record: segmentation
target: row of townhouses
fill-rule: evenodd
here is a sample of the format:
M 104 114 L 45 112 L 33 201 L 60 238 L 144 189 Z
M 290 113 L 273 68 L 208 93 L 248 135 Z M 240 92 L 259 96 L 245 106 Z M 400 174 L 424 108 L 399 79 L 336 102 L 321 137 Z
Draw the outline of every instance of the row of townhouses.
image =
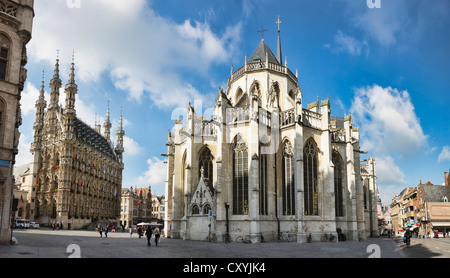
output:
M 449 236 L 450 230 L 450 176 L 448 172 L 444 172 L 444 183 L 441 185 L 434 184 L 429 181 L 425 183 L 420 182 L 416 187 L 408 187 L 404 189 L 397 195 L 393 199 L 389 206 L 379 205 L 378 214 L 378 218 L 384 220 L 381 229 L 387 232 L 395 232 L 396 235 L 402 234 L 406 229 L 412 230 L 414 234 L 420 237 L 433 237 L 436 233 L 440 237 Z

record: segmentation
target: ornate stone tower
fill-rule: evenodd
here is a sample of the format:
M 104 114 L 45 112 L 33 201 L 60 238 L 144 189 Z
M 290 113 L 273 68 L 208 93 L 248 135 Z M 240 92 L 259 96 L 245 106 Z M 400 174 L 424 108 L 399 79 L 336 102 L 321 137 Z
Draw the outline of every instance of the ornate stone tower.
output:
M 10 226 L 14 184 L 13 171 L 20 137 L 19 128 L 21 124 L 21 116 L 20 103 L 21 95 L 27 76 L 27 70 L 24 68 L 27 63 L 27 57 L 26 46 L 31 38 L 33 18 L 34 18 L 34 0 L 0 0 L 0 244 L 10 244 L 11 236 Z

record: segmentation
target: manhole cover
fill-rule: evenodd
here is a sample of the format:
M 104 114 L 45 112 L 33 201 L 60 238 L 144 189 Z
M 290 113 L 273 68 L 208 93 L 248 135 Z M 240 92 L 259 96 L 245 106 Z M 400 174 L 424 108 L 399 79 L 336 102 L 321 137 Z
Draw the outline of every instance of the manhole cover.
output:
M 18 252 L 18 254 L 23 255 L 31 255 L 34 253 L 26 252 Z

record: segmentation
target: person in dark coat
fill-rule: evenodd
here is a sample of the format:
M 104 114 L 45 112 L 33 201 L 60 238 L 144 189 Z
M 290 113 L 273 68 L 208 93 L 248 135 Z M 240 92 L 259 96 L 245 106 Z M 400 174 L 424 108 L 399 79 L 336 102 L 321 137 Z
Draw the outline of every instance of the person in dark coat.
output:
M 150 226 L 148 228 L 147 226 L 146 234 L 148 245 L 149 246 L 151 246 L 150 240 L 153 232 Z

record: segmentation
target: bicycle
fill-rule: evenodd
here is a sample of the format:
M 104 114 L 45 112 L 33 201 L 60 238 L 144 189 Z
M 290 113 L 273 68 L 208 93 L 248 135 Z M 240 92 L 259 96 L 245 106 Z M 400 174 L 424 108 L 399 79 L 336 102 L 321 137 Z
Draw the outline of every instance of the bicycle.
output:
M 285 241 L 292 242 L 294 241 L 294 237 L 290 234 L 287 231 L 285 234 L 281 233 L 278 237 L 278 241 L 280 242 Z
M 248 236 L 245 236 L 245 238 L 241 236 L 239 236 L 236 238 L 236 242 L 240 243 L 244 243 L 249 244 L 247 243 L 252 243 L 250 235 L 246 235 Z
M 224 235 L 223 233 L 223 240 L 226 244 L 227 243 L 231 242 L 231 235 L 230 237 L 229 233 L 225 233 Z
M 217 238 L 215 234 L 214 233 L 210 233 L 212 234 L 209 234 L 206 238 L 207 241 L 212 242 L 217 242 Z
M 333 242 L 333 243 L 337 241 L 337 240 L 336 236 L 335 236 L 331 234 L 330 235 L 329 237 L 327 233 L 325 235 L 321 237 L 321 242 L 325 242 L 328 241 Z
M 306 243 L 311 243 L 312 241 L 312 236 L 310 232 L 309 235 L 308 234 L 306 241 L 308 242 Z
M 358 240 L 359 242 L 364 241 L 364 239 L 362 235 L 360 234 L 362 233 L 358 233 Z

